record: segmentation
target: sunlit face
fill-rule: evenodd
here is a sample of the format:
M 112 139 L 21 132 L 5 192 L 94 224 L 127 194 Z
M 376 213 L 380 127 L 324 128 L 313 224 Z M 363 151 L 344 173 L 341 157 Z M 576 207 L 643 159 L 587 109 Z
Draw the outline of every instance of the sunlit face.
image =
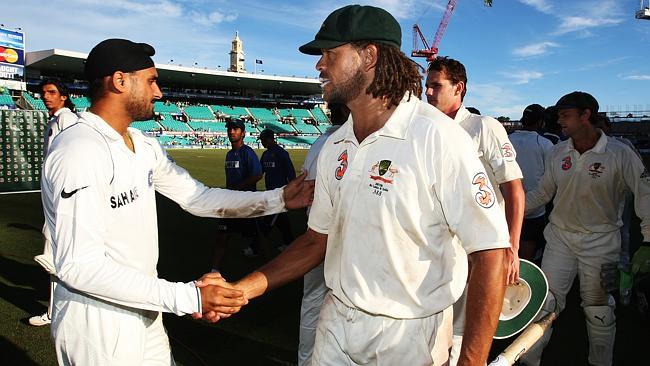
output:
M 157 83 L 158 74 L 154 66 L 150 68 L 141 70 L 127 74 L 131 82 L 131 87 L 129 91 L 130 96 L 126 106 L 127 111 L 134 121 L 139 121 L 152 119 L 154 115 L 154 102 L 162 98 L 162 93 Z
M 452 115 L 459 109 L 462 102 L 462 97 L 461 93 L 464 87 L 460 84 L 454 84 L 449 80 L 444 72 L 432 71 L 428 73 L 425 85 L 426 89 L 425 93 L 428 103 L 434 106 L 447 115 Z
M 577 108 L 567 108 L 565 109 L 560 109 L 558 112 L 558 122 L 562 129 L 563 134 L 568 137 L 573 137 L 582 130 L 590 124 L 588 118 L 589 110 L 583 110 L 582 112 Z
M 62 95 L 54 84 L 47 84 L 42 87 L 41 92 L 42 99 L 49 113 L 53 114 L 57 111 L 65 106 L 65 102 L 67 99 L 67 97 Z
M 323 98 L 329 103 L 336 103 L 347 104 L 358 97 L 363 92 L 365 83 L 365 77 L 361 65 L 361 56 L 358 50 L 354 48 L 351 44 L 346 44 L 332 49 L 323 49 L 321 58 L 316 65 L 316 69 L 320 72 L 320 79 L 322 84 L 323 94 Z
M 231 143 L 235 143 L 240 141 L 244 138 L 245 134 L 244 130 L 238 127 L 227 127 L 227 132 L 229 140 Z

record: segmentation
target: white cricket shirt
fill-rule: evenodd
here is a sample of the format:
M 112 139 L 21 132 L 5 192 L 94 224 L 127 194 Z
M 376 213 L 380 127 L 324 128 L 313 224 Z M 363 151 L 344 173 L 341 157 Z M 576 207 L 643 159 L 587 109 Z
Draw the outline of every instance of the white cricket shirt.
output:
M 522 178 L 522 173 L 516 161 L 517 154 L 508 137 L 507 133 L 501 123 L 492 117 L 473 114 L 468 111 L 462 104 L 454 119 L 470 136 L 476 147 L 479 158 L 483 165 L 493 186 L 497 187 L 496 191 L 497 199 L 500 205 L 504 207 L 504 199 L 498 186 L 503 183 Z
M 192 283 L 174 283 L 157 278 L 158 237 L 155 190 L 175 201 L 184 209 L 198 216 L 211 217 L 242 217 L 275 214 L 285 210 L 281 189 L 265 192 L 238 192 L 221 189 L 211 189 L 196 181 L 182 168 L 171 162 L 155 138 L 146 137 L 137 129 L 129 128 L 128 132 L 133 141 L 135 153 L 127 148 L 121 136 L 98 116 L 84 111 L 77 123 L 63 131 L 54 141 L 45 162 L 42 190 L 46 221 L 53 237 L 54 261 L 58 277 L 69 291 L 79 292 L 115 303 L 141 309 L 170 312 L 180 315 L 200 311 L 200 294 Z
M 463 291 L 467 276 L 467 253 L 487 249 L 509 247 L 507 225 L 503 213 L 495 199 L 495 193 L 477 156 L 469 136 L 454 122 L 435 108 L 413 97 L 408 102 L 406 96 L 382 128 L 358 143 L 354 134 L 352 117 L 326 141 L 318 160 L 315 195 L 308 224 L 311 229 L 328 235 L 325 263 L 325 281 L 335 296 L 348 305 L 370 313 L 399 318 L 420 318 L 439 312 L 453 304 Z
M 550 222 L 561 229 L 573 232 L 590 233 L 605 233 L 618 230 L 622 225 L 619 208 L 624 198 L 625 190 L 629 189 L 634 195 L 634 205 L 637 215 L 641 220 L 641 230 L 645 241 L 650 241 L 650 175 L 639 158 L 628 146 L 600 132 L 601 136 L 593 148 L 580 155 L 573 147 L 572 139 L 560 142 L 548 154 L 546 162 L 546 170 L 537 189 L 526 194 L 526 213 L 549 202 L 555 193 L 554 208 L 549 218 Z
M 77 122 L 78 118 L 77 114 L 73 112 L 68 108 L 64 107 L 56 111 L 50 119 L 46 127 L 44 138 L 44 145 L 43 149 L 44 153 L 43 155 L 46 156 L 54 138 L 63 130 Z
M 534 131 L 522 130 L 517 130 L 508 136 L 517 153 L 516 160 L 523 173 L 523 185 L 526 192 L 536 189 L 545 170 L 545 158 L 550 149 L 554 146 L 551 141 Z M 545 215 L 545 206 L 542 205 L 525 216 L 527 219 L 539 217 Z

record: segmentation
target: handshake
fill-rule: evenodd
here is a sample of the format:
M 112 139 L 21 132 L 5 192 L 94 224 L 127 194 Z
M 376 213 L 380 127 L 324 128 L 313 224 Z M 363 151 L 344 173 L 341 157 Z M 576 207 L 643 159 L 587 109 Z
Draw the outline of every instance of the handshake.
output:
M 214 323 L 222 319 L 227 318 L 236 313 L 240 310 L 242 306 L 248 304 L 248 299 L 245 295 L 245 291 L 235 283 L 229 283 L 218 272 L 214 272 L 203 275 L 200 279 L 195 282 L 201 293 L 201 297 L 202 313 L 195 313 L 191 315 L 195 319 L 202 319 L 210 323 Z

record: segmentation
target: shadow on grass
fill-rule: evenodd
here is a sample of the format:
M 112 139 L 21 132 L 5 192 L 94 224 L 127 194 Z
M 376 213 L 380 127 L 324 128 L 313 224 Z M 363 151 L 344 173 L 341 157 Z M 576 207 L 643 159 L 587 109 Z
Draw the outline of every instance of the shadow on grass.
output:
M 2 364 L 7 365 L 35 366 L 39 366 L 39 364 L 30 359 L 25 353 L 24 351 L 18 348 L 4 337 L 0 337 L 0 350 L 2 350 Z
M 41 233 L 42 228 L 39 228 L 29 224 L 17 223 L 9 223 L 8 222 L 7 227 L 19 229 L 23 230 L 27 230 L 36 231 L 36 232 Z
M 0 256 L 0 276 L 6 280 L 0 283 L 0 297 L 19 308 L 30 314 L 35 314 L 40 313 L 46 310 L 45 306 L 38 301 L 49 301 L 49 276 L 40 266 L 25 264 L 11 259 L 4 256 Z

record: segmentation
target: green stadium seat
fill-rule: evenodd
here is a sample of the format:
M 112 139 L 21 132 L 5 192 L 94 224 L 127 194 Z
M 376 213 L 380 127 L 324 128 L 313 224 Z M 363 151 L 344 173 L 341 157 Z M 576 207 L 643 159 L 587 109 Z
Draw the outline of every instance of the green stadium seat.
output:
M 245 117 L 250 115 L 246 109 L 246 108 L 237 106 L 233 107 L 220 105 L 211 105 L 210 107 L 215 113 L 233 118 L 239 118 L 243 116 Z
M 158 101 L 154 102 L 154 112 L 157 113 L 174 113 L 179 114 L 183 113 L 181 111 L 176 104 L 169 102 Z
M 36 110 L 47 111 L 47 109 L 43 101 L 40 99 L 35 98 L 31 93 L 27 92 L 26 91 L 23 95 L 23 96 L 27 102 L 31 105 L 32 108 Z M 11 101 L 11 97 L 7 95 L 2 95 L 0 98 L 7 96 Z M 12 103 L 13 105 L 13 100 Z
M 145 121 L 133 121 L 130 125 L 130 127 L 133 127 L 143 131 L 151 131 L 160 130 L 161 127 L 156 121 L 152 120 L 147 120 Z
M 227 132 L 224 122 L 220 122 L 214 121 L 210 122 L 206 121 L 194 121 L 190 120 L 188 123 L 190 127 L 196 131 L 215 132 Z
M 303 123 L 296 123 L 295 125 L 294 123 L 294 127 L 299 133 L 312 134 L 321 134 L 321 130 L 320 132 L 314 125 Z
M 192 130 L 188 124 L 184 122 L 178 121 L 172 118 L 171 114 L 165 113 L 160 113 L 161 119 L 159 122 L 164 128 L 170 131 L 190 132 Z
M 72 97 L 71 100 L 78 112 L 79 111 L 84 111 L 88 108 L 90 107 L 91 103 L 89 98 L 85 97 Z
M 261 130 L 265 129 L 269 129 L 275 132 L 276 133 L 294 133 L 296 132 L 292 127 L 290 124 L 283 124 L 275 122 L 270 122 L 272 123 L 260 123 L 257 127 Z
M 319 124 L 331 124 L 331 123 L 329 119 L 321 109 L 317 107 L 317 108 L 312 109 L 311 112 L 314 116 L 316 120 Z
M 250 107 L 249 110 L 255 119 L 259 120 L 261 122 L 273 122 L 277 123 L 279 122 L 278 117 L 272 110 L 266 108 Z
M 215 121 L 217 120 L 211 109 L 207 106 L 195 106 L 189 105 L 191 106 L 186 106 L 183 110 L 187 116 L 190 121 L 202 120 Z

